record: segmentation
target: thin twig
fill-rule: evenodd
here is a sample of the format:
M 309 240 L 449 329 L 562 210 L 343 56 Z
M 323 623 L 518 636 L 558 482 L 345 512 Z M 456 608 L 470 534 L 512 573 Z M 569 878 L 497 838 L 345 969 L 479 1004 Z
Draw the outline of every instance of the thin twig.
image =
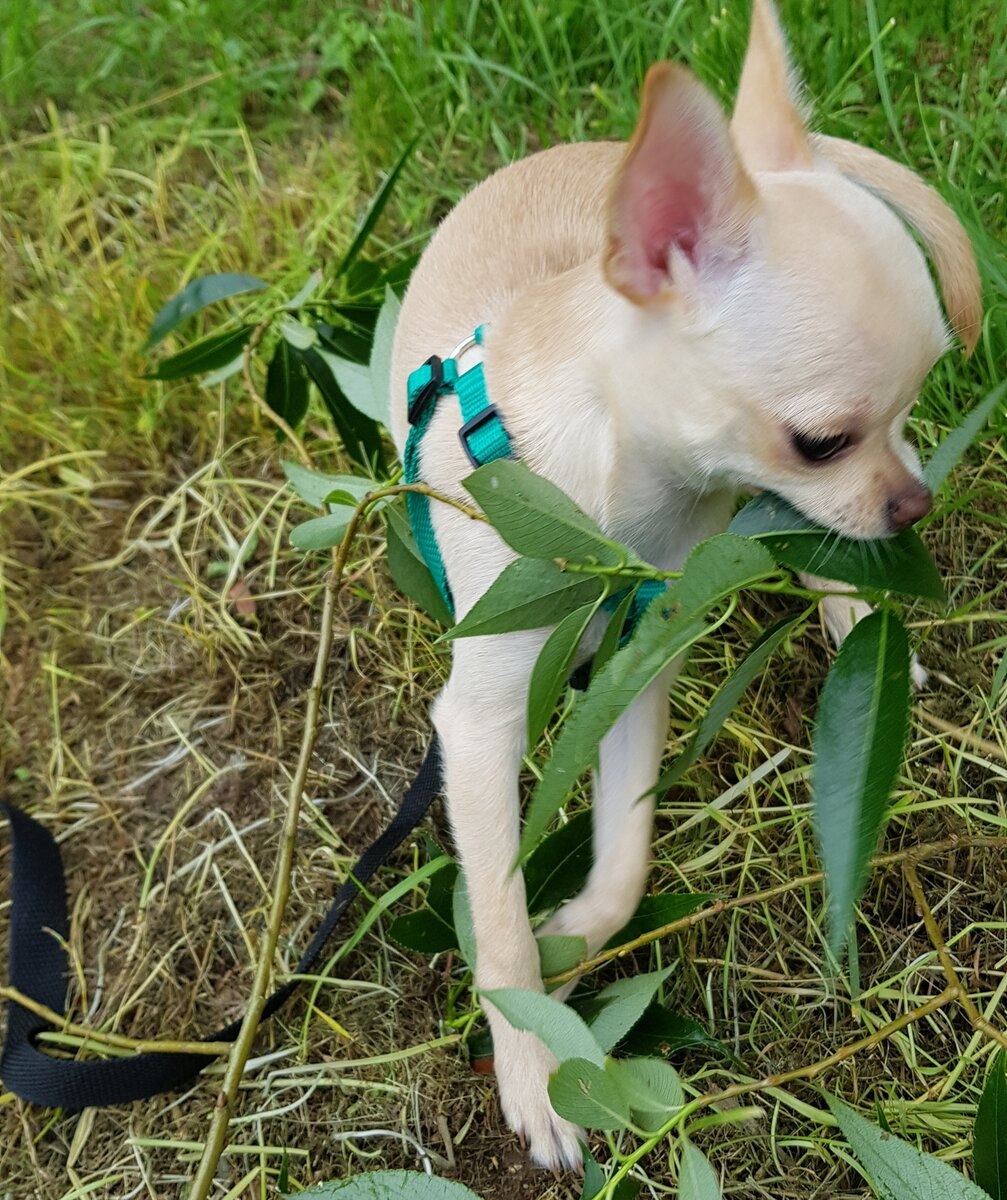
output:
M 755 905 L 824 880 L 824 873 L 818 870 L 763 890 L 732 899 L 720 900 L 625 943 L 602 952 L 557 975 L 549 977 L 543 981 L 550 986 L 565 983 L 614 959 L 623 957 L 642 947 L 680 932 L 728 911 Z M 872 859 L 871 866 L 875 868 L 916 861 L 940 855 L 959 848 L 981 846 L 1007 846 L 1007 837 L 1001 836 L 980 835 L 973 837 L 950 837 L 943 840 L 877 856 Z
M 903 870 L 923 922 L 949 985 L 957 988 L 959 1004 L 968 1017 L 973 1026 L 1007 1050 L 1007 1036 L 983 1017 L 960 978 L 943 936 L 928 902 L 915 865 L 911 860 L 904 865 Z
M 942 993 L 915 1009 L 898 1017 L 861 1039 L 812 1064 L 785 1072 L 742 1083 L 696 1098 L 675 1113 L 664 1126 L 624 1159 L 600 1195 L 608 1200 L 614 1196 L 619 1182 L 626 1177 L 636 1164 L 659 1145 L 677 1127 L 683 1125 L 695 1112 L 722 1104 L 741 1096 L 770 1091 L 795 1081 L 814 1078 L 862 1051 L 880 1043 L 901 1030 L 925 1018 L 960 997 L 961 988 L 956 984 L 946 988 Z
M 915 705 L 914 713 L 933 728 L 957 740 L 963 745 L 1000 761 L 1007 761 L 1007 754 L 1000 746 L 930 712 L 920 705 Z
M 141 1040 L 113 1033 L 97 1031 L 75 1023 L 61 1014 L 11 986 L 0 986 L 0 999 L 14 1003 L 33 1012 L 61 1031 L 81 1040 L 83 1048 L 91 1046 L 108 1046 L 138 1052 L 159 1052 L 183 1054 L 198 1054 L 214 1057 L 227 1053 L 231 1047 L 227 1042 Z

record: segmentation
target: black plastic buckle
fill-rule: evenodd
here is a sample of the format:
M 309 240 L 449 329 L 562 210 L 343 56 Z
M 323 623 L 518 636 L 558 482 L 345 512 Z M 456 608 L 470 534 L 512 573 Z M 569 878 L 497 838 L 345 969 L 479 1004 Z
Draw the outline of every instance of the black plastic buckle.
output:
M 442 360 L 436 356 L 432 356 L 422 365 L 429 366 L 431 374 L 430 380 L 410 399 L 407 412 L 408 420 L 411 425 L 416 425 L 425 413 L 430 403 L 437 397 L 444 381 Z
M 475 469 L 484 465 L 473 453 L 469 445 L 468 439 L 470 435 L 476 432 L 491 421 L 498 418 L 499 414 L 495 405 L 490 404 L 465 423 L 458 431 L 458 436 L 464 452 L 470 463 Z

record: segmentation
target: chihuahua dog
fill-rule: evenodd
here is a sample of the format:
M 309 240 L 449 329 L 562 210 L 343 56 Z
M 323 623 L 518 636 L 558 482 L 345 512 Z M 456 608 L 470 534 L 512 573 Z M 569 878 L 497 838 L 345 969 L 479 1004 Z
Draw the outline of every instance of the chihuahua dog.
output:
M 521 459 L 563 489 L 606 530 L 662 569 L 678 569 L 695 543 L 725 528 L 744 489 L 770 489 L 831 530 L 856 538 L 877 538 L 905 528 L 928 512 L 931 500 L 903 426 L 925 376 L 950 342 L 924 256 L 899 217 L 910 223 L 932 256 L 951 328 L 970 353 L 982 318 L 978 274 L 968 237 L 947 204 L 909 170 L 861 146 L 809 133 L 771 0 L 757 0 L 734 115 L 729 121 L 710 92 L 680 65 L 657 64 L 647 73 L 638 124 L 629 144 L 589 143 L 554 147 L 501 169 L 473 190 L 444 220 L 413 274 L 395 335 L 392 366 L 393 432 L 401 451 L 407 438 L 406 376 L 432 354 L 445 355 L 483 324 L 487 389 Z M 451 825 L 467 883 L 477 947 L 476 979 L 479 989 L 543 987 L 518 858 L 519 768 L 526 745 L 526 695 L 532 668 L 549 629 L 456 640 L 450 679 L 433 706 Z M 631 917 L 644 891 L 650 853 L 653 789 L 668 734 L 667 693 L 674 668 L 637 699 L 603 741 L 595 780 L 593 866 L 585 888 L 538 932 L 581 936 L 593 954 Z M 488 1006 L 503 1113 L 537 1163 L 554 1168 L 581 1163 L 578 1130 L 552 1111 L 546 1085 L 556 1063 L 544 1045 Z M 433 525 L 460 619 L 515 556 L 492 529 L 443 504 L 432 504 Z M 448 397 L 433 416 L 420 452 L 422 476 L 435 490 L 470 501 L 459 482 L 472 470 L 458 441 L 458 404 Z M 825 621 L 838 642 L 868 607 L 835 595 L 823 600 Z

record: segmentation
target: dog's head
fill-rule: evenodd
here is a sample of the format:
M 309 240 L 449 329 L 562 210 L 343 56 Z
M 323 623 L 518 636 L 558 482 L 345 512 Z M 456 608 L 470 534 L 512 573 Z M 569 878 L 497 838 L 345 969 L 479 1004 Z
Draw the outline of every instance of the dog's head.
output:
M 852 143 L 809 134 L 796 97 L 784 41 L 770 0 L 755 0 L 751 34 L 733 120 L 688 70 L 665 63 L 652 68 L 645 83 L 640 120 L 614 184 L 605 270 L 609 283 L 635 304 L 653 380 L 655 362 L 666 352 L 666 379 L 654 404 L 667 406 L 667 436 L 684 440 L 694 463 L 714 481 L 771 489 L 823 524 L 849 536 L 870 538 L 903 529 L 929 511 L 930 500 L 915 451 L 904 438 L 904 426 L 923 379 L 951 341 L 925 260 L 899 215 L 913 226 L 933 257 L 951 326 L 970 353 L 977 340 L 981 316 L 980 286 L 972 249 L 963 228 L 943 200 L 908 169 Z M 706 396 L 685 413 L 675 402 L 676 372 L 690 372 L 689 396 Z

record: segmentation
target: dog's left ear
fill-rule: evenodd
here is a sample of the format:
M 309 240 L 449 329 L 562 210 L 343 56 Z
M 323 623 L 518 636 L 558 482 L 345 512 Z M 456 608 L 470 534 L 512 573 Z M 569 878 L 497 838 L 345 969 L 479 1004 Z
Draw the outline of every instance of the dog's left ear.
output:
M 710 263 L 728 263 L 743 251 L 749 226 L 757 204 L 755 189 L 735 150 L 725 113 L 710 92 L 686 69 L 669 63 L 658 63 L 650 69 L 645 80 L 639 122 L 614 181 L 609 212 L 609 243 L 603 266 L 608 283 L 634 303 L 642 306 L 668 297 Z
M 790 62 L 784 35 L 771 0 L 754 0 L 749 40 L 731 124 L 732 134 L 746 168 L 751 172 L 787 170 L 811 170 L 814 166 L 814 158 L 799 97 L 799 85 Z

